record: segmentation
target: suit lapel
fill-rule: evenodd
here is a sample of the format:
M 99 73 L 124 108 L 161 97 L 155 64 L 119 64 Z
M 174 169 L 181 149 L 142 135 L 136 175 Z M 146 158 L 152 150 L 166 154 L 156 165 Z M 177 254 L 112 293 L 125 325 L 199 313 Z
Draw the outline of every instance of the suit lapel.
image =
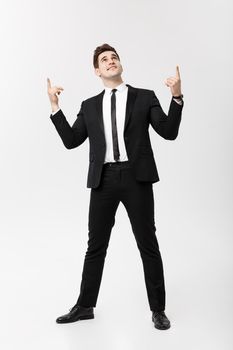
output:
M 128 88 L 128 93 L 126 107 L 126 111 L 124 127 L 124 131 L 125 131 L 129 122 L 132 112 L 137 94 L 136 89 L 131 86 L 127 84 L 126 85 Z M 98 118 L 100 127 L 104 135 L 103 113 L 102 105 L 103 101 L 103 98 L 105 91 L 104 89 L 97 97 L 96 100 L 97 118 Z
M 137 94 L 136 89 L 131 86 L 127 84 L 126 84 L 128 87 L 128 92 L 126 108 L 125 122 L 124 127 L 124 133 L 125 131 L 127 126 L 129 122 L 134 105 L 136 97 Z
M 96 102 L 97 116 L 101 130 L 104 136 L 104 132 L 103 115 L 103 110 L 102 106 L 103 98 L 105 91 L 104 89 L 98 96 L 97 95 Z

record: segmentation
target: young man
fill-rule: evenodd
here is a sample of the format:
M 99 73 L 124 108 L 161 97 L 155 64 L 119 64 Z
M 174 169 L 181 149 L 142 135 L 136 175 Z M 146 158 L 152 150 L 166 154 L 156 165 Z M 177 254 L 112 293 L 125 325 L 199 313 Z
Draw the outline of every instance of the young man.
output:
M 57 86 L 51 86 L 50 79 L 47 80 L 48 88 L 48 93 L 52 108 L 51 119 L 66 148 L 71 149 L 79 146 L 89 137 L 90 145 L 87 187 L 91 188 L 90 199 L 88 229 L 88 247 L 85 255 L 80 292 L 77 302 L 71 309 L 69 313 L 57 318 L 57 323 L 66 323 L 86 319 L 94 318 L 93 309 L 96 305 L 101 281 L 105 258 L 112 228 L 115 222 L 115 216 L 118 205 L 122 202 L 127 211 L 143 264 L 145 281 L 149 305 L 152 312 L 152 320 L 156 329 L 166 329 L 170 328 L 170 322 L 165 314 L 165 289 L 163 265 L 158 243 L 155 233 L 156 229 L 154 221 L 154 201 L 152 184 L 160 180 L 159 178 L 149 136 L 149 124 L 162 137 L 168 140 L 173 140 L 177 137 L 180 123 L 183 105 L 180 75 L 178 65 L 176 69 L 176 76 L 168 78 L 164 83 L 170 88 L 172 96 L 168 115 L 164 114 L 158 99 L 152 90 L 135 88 L 123 82 L 122 77 L 123 70 L 119 56 L 115 49 L 106 43 L 96 48 L 94 53 L 93 62 L 96 75 L 100 77 L 104 85 L 104 89 L 101 93 L 82 102 L 80 110 L 72 127 L 68 123 L 62 111 L 59 107 L 58 96 L 64 88 Z

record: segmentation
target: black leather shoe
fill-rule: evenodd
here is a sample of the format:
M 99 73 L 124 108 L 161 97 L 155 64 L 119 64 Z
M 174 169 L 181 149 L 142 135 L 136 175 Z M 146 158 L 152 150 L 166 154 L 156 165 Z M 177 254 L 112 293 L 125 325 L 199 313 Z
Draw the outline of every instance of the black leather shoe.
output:
M 64 315 L 57 318 L 56 321 L 58 323 L 68 323 L 75 322 L 79 320 L 93 319 L 94 318 L 93 307 L 88 307 L 88 308 L 77 305 L 74 305 L 70 310 L 70 312 Z
M 165 314 L 164 311 L 158 311 L 160 312 L 153 311 L 152 314 L 152 320 L 154 323 L 154 327 L 158 329 L 163 330 L 169 329 L 171 325 L 169 320 Z

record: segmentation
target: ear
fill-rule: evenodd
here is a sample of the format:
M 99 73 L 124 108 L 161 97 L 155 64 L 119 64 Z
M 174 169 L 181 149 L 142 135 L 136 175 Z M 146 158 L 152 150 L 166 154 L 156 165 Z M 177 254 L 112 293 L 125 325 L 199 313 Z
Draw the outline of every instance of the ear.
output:
M 100 77 L 101 76 L 99 68 L 95 68 L 95 74 Z

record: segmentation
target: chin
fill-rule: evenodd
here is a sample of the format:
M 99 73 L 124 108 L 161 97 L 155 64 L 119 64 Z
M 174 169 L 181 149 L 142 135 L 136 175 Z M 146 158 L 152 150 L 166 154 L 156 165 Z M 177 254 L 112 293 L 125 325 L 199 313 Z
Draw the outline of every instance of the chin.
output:
M 117 77 L 122 73 L 118 72 L 115 72 L 110 76 L 113 77 Z

